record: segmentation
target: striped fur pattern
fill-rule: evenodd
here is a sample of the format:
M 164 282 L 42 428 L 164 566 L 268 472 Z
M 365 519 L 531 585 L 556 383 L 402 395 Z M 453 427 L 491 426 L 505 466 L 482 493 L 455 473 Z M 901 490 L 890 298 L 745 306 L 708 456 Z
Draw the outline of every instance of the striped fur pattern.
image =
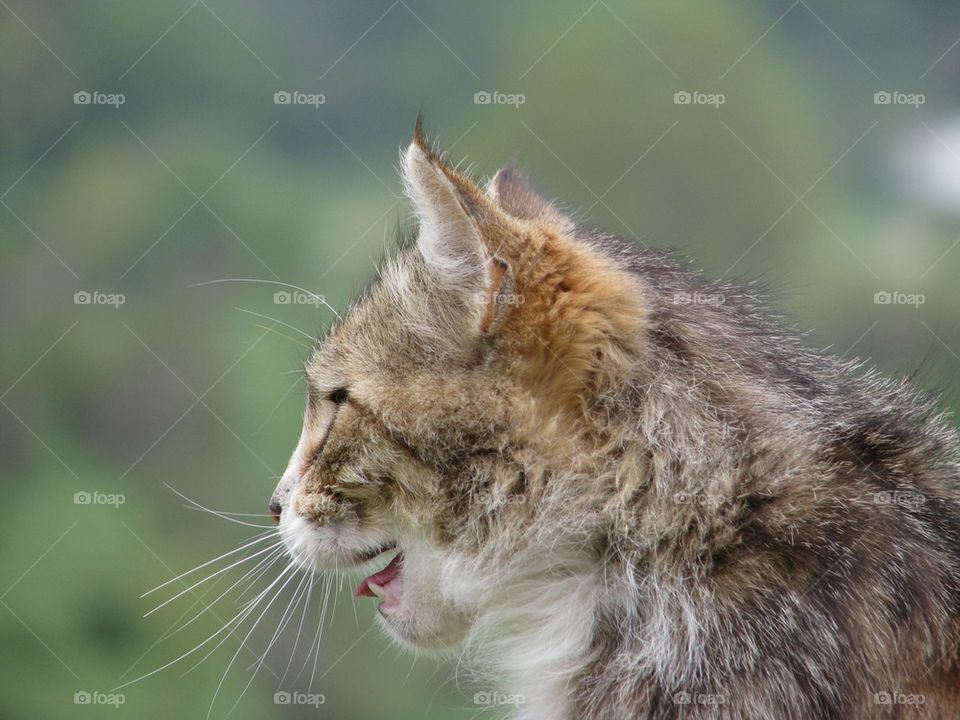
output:
M 275 494 L 290 552 L 305 564 L 376 569 L 381 549 L 402 552 L 402 573 L 385 587 L 378 621 L 402 645 L 449 654 L 498 685 L 523 719 L 793 719 L 960 718 L 960 491 L 957 435 L 938 409 L 904 382 L 808 349 L 762 311 L 751 290 L 706 281 L 658 251 L 644 251 L 580 226 L 533 191 L 514 168 L 501 169 L 482 189 L 427 144 L 419 125 L 403 161 L 404 182 L 418 219 L 418 237 L 385 262 L 378 279 L 316 348 L 307 367 L 310 388 L 302 437 Z

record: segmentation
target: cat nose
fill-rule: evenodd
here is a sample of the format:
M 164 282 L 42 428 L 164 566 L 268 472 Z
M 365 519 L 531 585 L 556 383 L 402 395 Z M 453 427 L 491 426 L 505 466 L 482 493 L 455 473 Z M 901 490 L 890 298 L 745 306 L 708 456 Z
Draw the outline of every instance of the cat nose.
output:
M 275 500 L 271 500 L 269 507 L 269 511 L 272 518 L 275 524 L 279 525 L 280 520 L 281 516 L 282 507 L 279 502 Z

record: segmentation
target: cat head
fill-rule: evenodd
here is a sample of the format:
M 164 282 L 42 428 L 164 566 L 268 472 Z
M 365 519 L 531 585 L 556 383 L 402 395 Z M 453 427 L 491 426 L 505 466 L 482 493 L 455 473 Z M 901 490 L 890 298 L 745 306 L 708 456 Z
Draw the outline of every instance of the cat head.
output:
M 561 543 L 575 528 L 550 515 L 550 497 L 570 511 L 586 490 L 564 486 L 561 475 L 605 443 L 601 420 L 603 400 L 642 358 L 642 331 L 647 317 L 636 277 L 577 233 L 573 221 L 533 191 L 513 168 L 501 169 L 483 190 L 427 144 L 419 120 L 414 139 L 401 160 L 404 184 L 418 221 L 417 239 L 384 263 L 377 281 L 315 348 L 307 363 L 308 395 L 301 437 L 270 503 L 291 555 L 304 566 L 319 569 L 368 569 L 382 553 L 398 552 L 387 568 L 364 579 L 356 594 L 379 596 L 379 619 L 395 638 L 421 648 L 448 648 L 462 638 L 497 588 L 510 581 L 504 566 L 523 567 L 522 555 L 549 572 L 541 542 Z

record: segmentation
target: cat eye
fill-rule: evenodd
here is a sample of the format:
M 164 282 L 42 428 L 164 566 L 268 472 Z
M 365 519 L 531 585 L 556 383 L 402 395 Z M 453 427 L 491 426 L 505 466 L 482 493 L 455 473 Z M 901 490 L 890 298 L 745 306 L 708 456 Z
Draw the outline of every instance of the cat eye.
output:
M 328 399 L 336 405 L 340 405 L 347 401 L 348 397 L 348 392 L 346 388 L 339 388 L 328 394 Z

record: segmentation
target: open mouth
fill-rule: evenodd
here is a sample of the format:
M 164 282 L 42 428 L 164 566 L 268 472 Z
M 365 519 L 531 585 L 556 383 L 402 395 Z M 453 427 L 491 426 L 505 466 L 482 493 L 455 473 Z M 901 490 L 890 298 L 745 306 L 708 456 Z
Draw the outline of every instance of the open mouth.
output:
M 390 561 L 385 568 L 378 572 L 364 578 L 354 591 L 354 597 L 375 597 L 380 599 L 379 610 L 381 614 L 387 615 L 395 611 L 399 606 L 403 580 L 402 575 L 403 553 L 399 551 Z

